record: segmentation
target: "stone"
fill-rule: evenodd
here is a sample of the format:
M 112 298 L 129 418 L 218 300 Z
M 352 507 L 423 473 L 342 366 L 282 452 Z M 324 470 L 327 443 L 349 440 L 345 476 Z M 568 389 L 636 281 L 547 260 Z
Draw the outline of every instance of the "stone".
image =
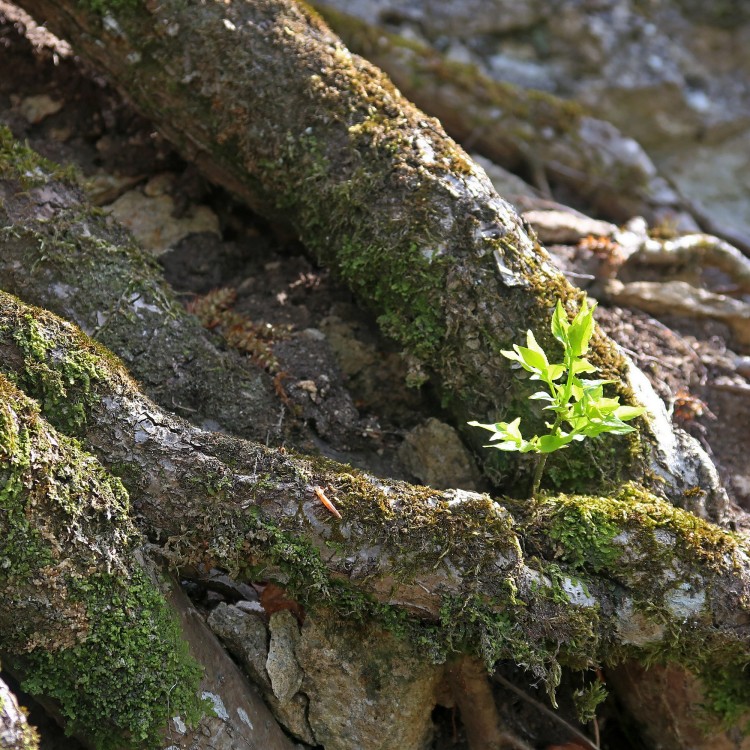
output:
M 24 97 L 19 106 L 19 111 L 30 124 L 38 124 L 48 117 L 60 111 L 65 103 L 61 100 L 54 99 L 46 94 Z
M 179 219 L 174 216 L 175 205 L 173 199 L 167 194 L 160 194 L 150 197 L 138 190 L 132 190 L 123 194 L 113 203 L 105 209 L 122 224 L 131 231 L 140 244 L 155 255 L 161 255 L 184 238 L 191 234 L 207 232 L 220 235 L 219 220 L 215 213 L 206 206 L 193 206 L 188 216 Z
M 231 654 L 239 660 L 248 675 L 258 686 L 267 690 L 271 690 L 271 683 L 266 671 L 269 637 L 267 626 L 260 615 L 248 612 L 234 605 L 221 603 L 208 615 L 207 624 L 222 641 Z
M 629 138 L 613 145 L 618 149 L 617 160 L 623 157 L 622 149 L 631 148 L 637 162 L 646 153 L 660 175 L 659 191 L 649 186 L 655 202 L 684 197 L 704 215 L 717 220 L 709 230 L 716 235 L 718 226 L 750 245 L 750 33 L 750 13 L 743 2 L 710 3 L 697 0 L 666 0 L 650 3 L 622 0 L 591 3 L 587 0 L 574 0 L 556 4 L 553 11 L 543 0 L 474 0 L 459 3 L 448 0 L 328 0 L 328 4 L 371 23 L 387 25 L 389 30 L 409 36 L 418 28 L 420 39 L 442 51 L 460 47 L 488 77 L 580 102 L 594 118 L 605 120 Z M 605 168 L 601 170 L 602 186 L 616 189 L 619 171 Z M 601 139 L 595 132 L 584 137 Z
M 469 452 L 463 444 L 456 430 L 451 426 L 434 418 L 431 418 L 409 432 L 399 449 L 399 458 L 406 469 L 423 483 L 436 489 L 459 488 L 473 491 L 478 488 L 479 473 L 475 463 Z
M 300 638 L 298 622 L 289 610 L 282 610 L 271 615 L 269 624 L 271 636 L 266 665 L 266 670 L 270 678 L 273 693 L 282 705 L 289 702 L 294 695 L 299 691 L 304 677 L 296 658 L 295 651 Z
M 220 604 L 208 615 L 207 624 L 222 641 L 229 652 L 237 659 L 247 675 L 260 690 L 266 702 L 276 718 L 294 737 L 308 745 L 318 745 L 307 721 L 308 697 L 300 692 L 301 672 L 296 660 L 295 649 L 299 638 L 297 622 L 287 609 L 271 615 L 270 622 L 266 625 L 266 614 L 258 602 L 241 602 L 236 605 Z
M 403 640 L 367 624 L 355 625 L 330 617 L 326 619 L 307 617 L 296 652 L 299 663 L 305 674 L 301 690 L 309 697 L 308 718 L 317 743 L 329 750 L 396 750 L 426 750 L 432 734 L 431 714 L 436 701 L 436 694 L 442 679 L 442 668 L 420 658 Z

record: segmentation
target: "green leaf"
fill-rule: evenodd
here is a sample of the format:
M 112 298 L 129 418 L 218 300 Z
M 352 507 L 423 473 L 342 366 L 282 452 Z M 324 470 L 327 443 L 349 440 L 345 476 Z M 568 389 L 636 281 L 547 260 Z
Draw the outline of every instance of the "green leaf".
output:
M 505 441 L 501 443 L 492 443 L 483 447 L 490 448 L 494 448 L 499 450 L 506 451 L 520 452 L 521 448 L 518 442 L 514 441 Z
M 549 435 L 541 436 L 539 439 L 539 452 L 544 453 L 550 453 L 565 447 L 575 438 L 568 434 L 557 435 L 551 434 Z
M 554 401 L 553 396 L 549 393 L 545 391 L 538 391 L 528 397 L 529 400 L 539 400 Z
M 586 359 L 579 359 L 577 358 L 573 360 L 572 366 L 572 370 L 574 374 L 584 373 L 597 372 L 597 368 Z
M 569 334 L 570 352 L 575 357 L 579 357 L 587 352 L 590 339 L 593 333 L 594 327 L 593 313 L 596 307 L 596 302 L 589 308 L 585 297 L 581 308 L 571 324 L 570 325 Z
M 545 355 L 525 347 L 517 347 L 522 365 L 527 371 L 539 374 L 543 372 L 546 373 L 548 368 L 548 363 Z
M 586 411 L 597 416 L 608 415 L 612 413 L 620 406 L 619 402 L 619 398 L 609 398 L 601 396 L 600 397 L 587 399 L 586 404 Z
M 527 347 L 533 351 L 537 352 L 539 354 L 544 358 L 545 362 L 547 361 L 546 355 L 544 351 L 541 347 L 536 340 L 534 335 L 531 330 L 527 330 Z
M 555 420 L 545 423 L 550 433 L 542 436 L 534 435 L 527 441 L 521 434 L 519 417 L 509 423 L 499 422 L 491 425 L 474 422 L 468 424 L 491 431 L 490 447 L 505 451 L 548 453 L 563 449 L 571 443 L 607 433 L 622 434 L 632 432 L 634 428 L 624 423 L 645 413 L 644 407 L 620 404 L 619 397 L 604 396 L 604 386 L 617 381 L 602 379 L 582 379 L 578 375 L 597 372 L 597 368 L 581 355 L 587 353 L 594 328 L 594 313 L 596 302 L 590 306 L 584 297 L 581 307 L 570 323 L 561 301 L 557 302 L 552 317 L 551 328 L 553 336 L 564 346 L 564 364 L 552 364 L 531 330 L 527 331 L 526 347 L 513 344 L 513 351 L 502 351 L 503 356 L 518 363 L 532 374 L 531 380 L 544 380 L 548 391 L 541 390 L 532 394 L 528 399 L 548 402 L 541 411 L 555 411 Z M 564 432 L 559 428 L 564 424 L 569 432 Z M 566 375 L 561 383 L 555 383 Z
M 558 300 L 552 317 L 551 330 L 555 338 L 565 346 L 568 342 L 568 333 L 570 325 L 565 311 L 560 300 Z
M 520 416 L 505 426 L 507 434 L 520 440 L 522 440 L 522 436 L 520 430 Z
M 495 432 L 501 423 L 489 424 L 484 424 L 477 421 L 471 421 L 467 423 L 471 426 L 479 427 L 490 431 Z
M 628 421 L 642 415 L 646 411 L 644 407 L 631 406 L 627 405 L 621 405 L 614 411 L 614 416 L 623 421 Z

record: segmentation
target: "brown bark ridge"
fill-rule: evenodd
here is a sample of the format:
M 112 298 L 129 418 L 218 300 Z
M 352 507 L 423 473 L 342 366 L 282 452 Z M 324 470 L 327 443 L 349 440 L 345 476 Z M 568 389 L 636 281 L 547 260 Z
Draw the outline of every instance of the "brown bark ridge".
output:
M 511 372 L 501 354 L 530 327 L 552 351 L 548 320 L 558 298 L 573 312 L 581 296 L 553 267 L 547 255 L 508 204 L 498 197 L 486 176 L 444 132 L 440 124 L 413 107 L 377 68 L 350 53 L 316 16 L 291 0 L 194 4 L 177 1 L 112 4 L 24 0 L 23 7 L 73 44 L 77 52 L 108 75 L 180 150 L 209 176 L 267 215 L 286 220 L 322 263 L 332 267 L 378 315 L 382 329 L 400 343 L 411 363 L 412 382 L 432 381 L 468 441 L 478 446 L 484 437 L 465 426 L 468 419 L 490 421 L 528 414 L 528 385 Z M 656 405 L 639 439 L 609 441 L 607 450 L 586 442 L 554 455 L 549 473 L 563 489 L 589 489 L 629 478 L 649 480 L 672 500 L 718 520 L 726 503 L 709 459 L 693 441 L 676 434 Z M 604 376 L 620 381 L 623 398 L 651 401 L 645 381 L 636 377 L 612 342 L 598 332 L 592 357 Z M 486 472 L 505 487 L 528 487 L 529 467 L 495 451 L 483 454 Z M 541 426 L 538 416 L 525 420 L 533 430 Z
M 3 646 L 9 651 L 70 650 L 91 626 L 86 600 L 66 592 L 65 560 L 78 566 L 117 569 L 132 535 L 131 512 L 154 544 L 178 567 L 220 566 L 239 578 L 276 579 L 309 607 L 324 606 L 343 617 L 373 620 L 418 642 L 424 656 L 439 660 L 462 648 L 478 654 L 489 666 L 502 657 L 523 664 L 553 688 L 562 664 L 577 669 L 623 658 L 682 664 L 704 680 L 706 701 L 734 722 L 750 704 L 744 668 L 750 655 L 750 560 L 746 545 L 733 535 L 630 484 L 611 497 L 548 495 L 531 514 L 525 505 L 458 490 L 439 491 L 376 478 L 324 459 L 306 458 L 222 434 L 206 432 L 164 412 L 139 392 L 121 364 L 69 323 L 0 292 L 0 365 L 3 374 L 2 427 L 3 487 L 17 488 L 10 497 L 17 515 L 2 515 L 5 540 L 22 532 L 53 543 L 44 578 L 39 578 L 6 542 L 12 576 L 3 578 Z M 45 489 L 53 478 L 69 475 L 93 491 L 84 494 L 77 535 L 70 538 L 69 502 Z M 130 495 L 131 510 L 124 503 L 122 486 L 64 436 L 73 432 L 102 463 L 118 473 Z M 62 607 L 44 606 L 45 596 L 27 597 L 29 587 L 44 585 Z M 316 490 L 324 487 L 343 517 L 340 521 L 321 504 Z

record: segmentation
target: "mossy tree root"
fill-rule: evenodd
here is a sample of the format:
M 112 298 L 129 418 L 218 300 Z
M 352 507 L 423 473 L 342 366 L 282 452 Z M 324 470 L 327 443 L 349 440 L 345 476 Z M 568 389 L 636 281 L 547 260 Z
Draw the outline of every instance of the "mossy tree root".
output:
M 151 398 L 169 405 L 170 409 L 200 423 L 208 419 L 246 438 L 263 440 L 269 437 L 283 441 L 278 432 L 278 402 L 270 375 L 231 352 L 220 351 L 210 333 L 179 304 L 155 260 L 137 246 L 132 238 L 99 209 L 90 206 L 72 175 L 12 138 L 8 129 L 0 126 L 0 288 L 69 319 L 120 356 Z M 54 216 L 50 217 L 50 204 L 55 205 Z
M 608 497 L 562 495 L 545 497 L 532 511 L 507 499 L 504 506 L 485 495 L 452 490 L 440 491 L 377 478 L 326 460 L 306 458 L 225 435 L 205 432 L 168 414 L 144 397 L 119 363 L 69 323 L 0 292 L 0 367 L 26 394 L 24 400 L 7 384 L 3 402 L 4 429 L 20 436 L 42 420 L 28 399 L 35 399 L 44 417 L 63 432 L 70 430 L 70 413 L 77 414 L 75 429 L 84 446 L 121 477 L 149 537 L 177 567 L 220 566 L 240 578 L 277 578 L 310 608 L 322 603 L 347 617 L 373 619 L 416 640 L 436 660 L 459 650 L 472 652 L 490 665 L 502 657 L 524 664 L 553 690 L 562 664 L 579 670 L 625 658 L 680 663 L 705 680 L 707 702 L 733 721 L 750 706 L 750 689 L 743 671 L 750 655 L 750 557 L 739 538 L 659 499 L 637 485 L 625 485 Z M 340 522 L 319 502 L 315 487 L 327 487 L 343 518 Z M 124 533 L 131 521 L 112 517 L 108 534 Z M 5 486 L 14 486 L 22 469 L 12 466 Z
M 539 417 L 527 404 L 528 384 L 510 371 L 501 354 L 529 327 L 540 333 L 544 347 L 555 348 L 547 333 L 551 311 L 559 298 L 572 313 L 581 296 L 557 271 L 511 207 L 496 194 L 488 178 L 445 133 L 440 125 L 408 102 L 379 69 L 350 53 L 315 14 L 291 0 L 194 5 L 175 0 L 156 3 L 23 0 L 22 6 L 69 42 L 98 69 L 107 74 L 177 147 L 207 175 L 268 216 L 288 223 L 320 261 L 333 269 L 378 316 L 382 329 L 402 346 L 410 362 L 412 382 L 432 381 L 467 440 L 478 447 L 482 437 L 465 425 L 468 419 L 492 421 L 514 415 L 539 424 Z M 546 481 L 565 491 L 584 491 L 630 479 L 645 481 L 657 474 L 663 481 L 653 484 L 678 504 L 696 473 L 709 478 L 708 458 L 695 446 L 674 449 L 671 428 L 665 420 L 661 430 L 644 425 L 640 437 L 599 443 L 592 450 L 579 446 L 555 454 Z M 630 386 L 627 363 L 612 342 L 598 332 L 593 341 L 592 358 L 604 377 L 617 380 L 624 402 L 636 397 Z M 515 476 L 520 494 L 527 491 L 530 468 L 494 451 L 483 455 L 487 475 L 508 485 Z M 723 498 L 716 482 L 703 487 L 706 507 L 721 506 Z

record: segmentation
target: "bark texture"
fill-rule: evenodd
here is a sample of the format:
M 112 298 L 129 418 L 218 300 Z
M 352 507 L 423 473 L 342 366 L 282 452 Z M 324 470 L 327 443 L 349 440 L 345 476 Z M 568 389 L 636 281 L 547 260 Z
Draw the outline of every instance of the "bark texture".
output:
M 538 189 L 549 195 L 549 182 L 565 185 L 600 213 L 622 221 L 641 214 L 651 223 L 658 223 L 661 212 L 680 210 L 680 198 L 657 173 L 654 164 L 636 142 L 625 136 L 609 123 L 591 116 L 579 104 L 542 91 L 526 89 L 488 78 L 472 65 L 448 60 L 436 50 L 411 39 L 407 40 L 324 3 L 315 4 L 348 48 L 381 68 L 407 97 L 426 112 L 438 118 L 451 136 L 492 161 L 515 172 L 525 171 Z
M 25 712 L 4 680 L 0 680 L 0 746 L 5 750 L 38 750 L 39 740 L 36 730 L 29 725 Z
M 131 236 L 88 203 L 74 182 L 60 169 L 13 140 L 8 130 L 0 127 L 0 286 L 30 303 L 51 310 L 73 322 L 121 357 L 149 396 L 170 409 L 200 424 L 209 421 L 244 437 L 265 441 L 270 437 L 279 440 L 279 404 L 269 375 L 231 352 L 220 352 L 210 334 L 175 298 L 155 261 L 137 246 Z
M 382 329 L 401 343 L 411 363 L 411 380 L 416 384 L 431 380 L 469 442 L 479 446 L 483 437 L 465 426 L 469 418 L 487 421 L 528 414 L 528 384 L 518 380 L 501 355 L 530 326 L 552 351 L 547 322 L 557 299 L 562 299 L 572 313 L 581 294 L 567 283 L 509 205 L 498 197 L 486 176 L 444 132 L 441 126 L 411 105 L 376 67 L 351 54 L 318 18 L 290 0 L 186 5 L 178 0 L 156 3 L 123 3 L 103 11 L 98 4 L 25 0 L 23 7 L 69 41 L 99 69 L 108 75 L 175 145 L 208 176 L 265 213 L 288 222 L 323 264 L 331 266 L 378 315 Z M 586 444 L 555 454 L 551 472 L 561 489 L 590 489 L 629 478 L 659 478 L 653 485 L 675 502 L 718 520 L 725 510 L 725 499 L 707 456 L 691 440 L 675 436 L 663 414 L 655 413 L 639 439 L 611 440 L 607 451 Z M 594 340 L 592 359 L 605 376 L 621 382 L 624 399 L 652 400 L 642 378 L 632 382 L 629 366 L 611 341 L 599 333 Z M 528 488 L 530 468 L 494 451 L 483 455 L 487 474 L 506 487 Z M 528 418 L 529 429 L 543 428 L 538 417 Z
M 744 546 L 732 535 L 662 501 L 632 484 L 611 498 L 565 495 L 547 497 L 530 518 L 527 508 L 474 493 L 434 490 L 376 478 L 322 459 L 304 458 L 221 434 L 205 432 L 165 412 L 142 395 L 121 365 L 70 324 L 0 293 L 0 361 L 3 373 L 3 485 L 17 516 L 5 516 L 4 539 L 48 540 L 74 546 L 38 552 L 28 541 L 5 547 L 12 575 L 3 579 L 3 648 L 56 662 L 46 654 L 87 645 L 92 605 L 113 594 L 108 586 L 88 599 L 76 590 L 86 569 L 117 570 L 133 530 L 122 484 L 103 471 L 98 459 L 121 476 L 143 531 L 178 568 L 222 567 L 238 578 L 274 577 L 310 607 L 323 605 L 344 617 L 376 621 L 420 643 L 425 655 L 441 661 L 458 648 L 469 649 L 491 664 L 503 657 L 522 663 L 553 688 L 562 663 L 578 669 L 627 656 L 682 664 L 705 680 L 707 700 L 735 719 L 750 699 L 743 671 L 748 658 L 750 559 Z M 48 490 L 50 478 L 73 473 L 84 510 Z M 318 500 L 318 487 L 326 487 L 344 519 L 339 522 Z M 49 559 L 42 578 L 23 556 L 33 553 Z M 87 456 L 63 434 L 73 430 L 97 459 Z M 78 519 L 77 534 L 70 538 L 70 512 Z M 137 610 L 132 615 L 136 629 L 144 613 Z M 55 682 L 40 680 L 36 684 L 41 691 Z M 140 573 L 124 569 L 127 582 Z M 21 385 L 25 396 L 7 378 Z

